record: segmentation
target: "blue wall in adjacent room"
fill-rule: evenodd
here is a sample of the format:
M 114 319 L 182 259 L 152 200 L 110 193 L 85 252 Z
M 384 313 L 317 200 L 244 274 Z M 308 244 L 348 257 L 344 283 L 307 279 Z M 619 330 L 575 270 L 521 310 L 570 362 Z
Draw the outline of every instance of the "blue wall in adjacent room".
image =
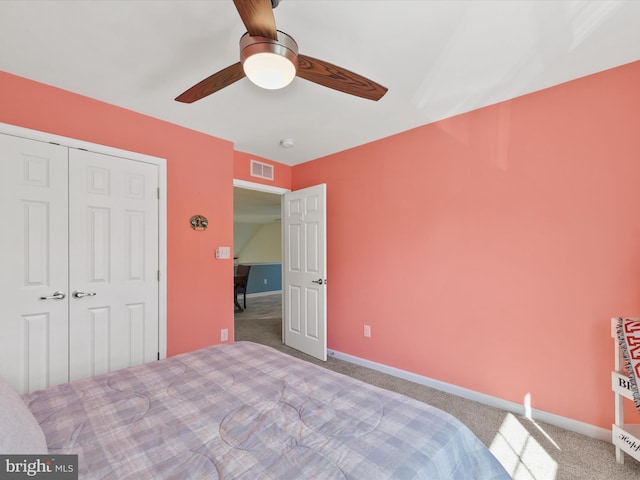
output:
M 271 263 L 267 264 L 251 264 L 251 269 L 249 275 L 247 286 L 247 294 L 261 293 L 265 292 L 278 291 L 282 290 L 282 268 L 281 263 Z M 267 283 L 264 282 L 266 278 Z

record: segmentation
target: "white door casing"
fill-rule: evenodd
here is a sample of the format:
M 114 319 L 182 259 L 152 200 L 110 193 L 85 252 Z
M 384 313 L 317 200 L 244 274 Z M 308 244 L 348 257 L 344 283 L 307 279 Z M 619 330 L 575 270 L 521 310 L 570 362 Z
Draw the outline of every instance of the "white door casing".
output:
M 68 274 L 67 149 L 56 145 L 0 134 L 0 261 L 2 272 L 0 279 L 0 372 L 14 388 L 21 392 L 31 391 L 66 381 L 68 374 Z M 59 291 L 64 298 L 40 298 L 51 297 Z
M 158 356 L 158 167 L 152 164 L 80 150 L 69 151 L 70 285 L 69 376 L 72 380 L 154 361 Z
M 326 284 L 327 280 L 326 263 L 326 184 L 322 184 L 284 194 L 283 209 L 283 290 L 284 295 L 283 324 L 285 344 L 326 362 L 327 357 L 326 320 Z

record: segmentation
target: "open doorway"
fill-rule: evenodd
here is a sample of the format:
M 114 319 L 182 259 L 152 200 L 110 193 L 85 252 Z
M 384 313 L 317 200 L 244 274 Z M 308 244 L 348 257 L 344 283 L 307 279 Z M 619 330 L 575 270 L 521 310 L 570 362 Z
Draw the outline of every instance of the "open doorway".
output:
M 289 190 L 247 182 L 234 180 L 234 272 L 239 264 L 250 266 L 246 290 L 239 293 L 238 300 L 239 308 L 235 308 L 234 319 L 234 340 L 247 340 L 272 346 L 282 346 L 282 242 L 281 209 L 282 195 Z

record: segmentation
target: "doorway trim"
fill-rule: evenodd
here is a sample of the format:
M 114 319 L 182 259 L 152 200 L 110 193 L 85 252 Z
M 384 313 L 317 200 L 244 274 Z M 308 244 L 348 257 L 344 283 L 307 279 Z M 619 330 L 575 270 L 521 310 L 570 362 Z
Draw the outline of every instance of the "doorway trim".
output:
M 264 184 L 237 179 L 233 179 L 233 186 L 235 187 L 271 193 L 282 195 L 285 193 L 292 191 L 286 188 L 267 185 Z
M 41 131 L 0 122 L 0 133 L 32 140 L 57 144 L 70 148 L 87 150 L 92 152 L 154 164 L 158 167 L 158 249 L 158 333 L 159 337 L 158 346 L 160 359 L 166 358 L 167 350 L 167 322 L 166 313 L 167 291 L 167 196 L 166 159 L 149 155 L 85 141 Z

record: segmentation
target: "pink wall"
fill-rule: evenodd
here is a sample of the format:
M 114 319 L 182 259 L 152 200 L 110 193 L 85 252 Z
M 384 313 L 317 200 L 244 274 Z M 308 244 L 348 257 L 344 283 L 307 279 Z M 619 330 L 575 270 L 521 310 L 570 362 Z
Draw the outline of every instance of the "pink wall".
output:
M 167 159 L 167 227 L 168 261 L 167 332 L 168 356 L 220 342 L 220 329 L 227 328 L 233 332 L 232 276 L 233 272 L 232 260 L 214 260 L 216 246 L 233 245 L 233 148 L 232 143 L 65 91 L 0 72 L 0 122 L 7 123 L 91 142 L 161 157 Z M 203 232 L 195 232 L 190 228 L 189 219 L 194 213 L 208 216 L 210 228 Z
M 328 347 L 518 403 L 529 393 L 535 408 L 609 429 L 613 419 L 613 397 L 610 391 L 613 345 L 610 335 L 610 316 L 640 316 L 640 216 L 637 211 L 640 170 L 640 66 L 638 62 L 453 118 L 294 167 L 293 189 L 326 182 L 328 198 Z M 372 338 L 363 338 L 364 323 L 372 326 Z

